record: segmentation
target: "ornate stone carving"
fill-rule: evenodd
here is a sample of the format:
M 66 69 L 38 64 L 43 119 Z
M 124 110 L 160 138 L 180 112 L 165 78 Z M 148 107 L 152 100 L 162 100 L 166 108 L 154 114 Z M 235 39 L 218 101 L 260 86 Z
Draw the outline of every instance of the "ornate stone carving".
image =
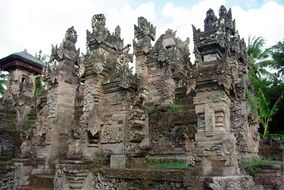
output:
M 231 189 L 237 190 L 248 189 L 252 189 L 254 185 L 254 183 L 251 176 L 243 175 L 245 176 L 234 176 L 216 177 L 206 178 L 204 182 L 204 185 L 205 189 L 220 190 L 220 189 L 229 190 L 233 190 Z
M 205 126 L 205 135 L 208 136 L 212 136 L 214 135 L 215 125 L 215 118 L 214 111 L 209 104 L 205 104 L 205 120 L 204 118 Z
M 23 158 L 30 158 L 32 155 L 32 144 L 31 140 L 32 136 L 32 132 L 33 131 L 29 130 L 27 131 L 26 132 L 25 139 L 20 148 L 21 150 L 21 152 L 20 157 Z
M 56 169 L 55 177 L 53 181 L 54 186 L 54 190 L 60 190 L 64 189 L 64 186 L 66 182 L 65 183 L 66 178 L 65 174 L 63 170 L 63 166 L 62 165 L 58 165 L 57 164 Z
M 207 11 L 206 16 L 206 17 L 204 21 L 204 30 L 206 31 L 212 29 L 214 29 L 217 25 L 217 17 L 216 17 L 214 12 L 211 8 Z
M 70 159 L 80 159 L 82 158 L 82 154 L 81 145 L 82 147 L 81 140 L 81 134 L 78 134 L 80 133 L 74 130 L 71 130 L 71 134 L 69 138 L 67 144 L 68 142 L 68 150 L 67 157 Z
M 58 48 L 56 44 L 56 46 L 52 46 L 52 49 L 50 61 L 57 60 L 57 61 L 61 61 L 66 59 L 72 61 L 73 61 L 74 64 L 78 64 L 79 59 L 80 49 L 77 50 L 75 46 L 75 45 L 77 41 L 77 33 L 73 26 L 69 28 L 68 28 L 66 32 L 65 37 L 63 41 Z
M 151 41 L 154 41 L 155 39 L 156 31 L 156 27 L 155 27 L 143 17 L 139 17 L 138 20 L 138 26 L 136 25 L 134 25 L 134 34 L 135 40 L 133 40 L 134 54 L 145 53 L 149 53 L 152 46 L 151 45 Z
M 98 47 L 100 43 L 104 42 L 110 34 L 108 30 L 105 27 L 105 23 L 106 19 L 104 15 L 105 14 L 95 14 L 92 18 L 91 23 L 93 29 L 92 33 L 87 30 L 87 43 L 88 49 L 92 51 Z

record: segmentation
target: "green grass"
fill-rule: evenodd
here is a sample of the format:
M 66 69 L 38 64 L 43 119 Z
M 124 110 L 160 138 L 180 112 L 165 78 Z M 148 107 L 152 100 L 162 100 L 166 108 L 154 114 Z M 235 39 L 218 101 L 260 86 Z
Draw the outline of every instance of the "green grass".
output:
M 186 162 L 174 162 L 172 161 L 166 162 L 152 161 L 154 162 L 150 162 L 147 164 L 147 168 L 152 169 L 184 169 L 188 167 Z
M 4 166 L 10 164 L 12 162 L 9 160 L 0 160 L 0 166 Z
M 157 115 L 158 111 L 156 107 L 152 106 L 149 107 L 148 108 L 147 106 L 146 111 L 149 116 L 153 116 Z
M 4 166 L 10 164 L 11 162 L 11 157 L 9 156 L 1 156 L 0 159 L 0 166 Z
M 257 169 L 261 167 L 261 166 L 270 165 L 280 166 L 283 170 L 284 168 L 284 163 L 283 161 L 269 160 L 255 159 L 251 161 L 245 166 L 244 170 L 250 174 L 250 175 L 254 177 L 254 179 L 255 179 L 257 171 Z
M 171 105 L 171 109 L 172 113 L 174 113 L 180 116 L 184 116 L 186 111 L 183 109 L 183 105 L 177 100 L 175 100 Z

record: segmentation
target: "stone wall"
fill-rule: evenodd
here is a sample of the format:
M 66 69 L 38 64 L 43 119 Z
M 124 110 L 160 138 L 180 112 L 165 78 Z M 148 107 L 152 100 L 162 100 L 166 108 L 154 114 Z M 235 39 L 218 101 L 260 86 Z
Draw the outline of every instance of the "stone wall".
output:
M 13 105 L 17 115 L 17 122 L 16 124 L 17 128 L 21 129 L 26 130 L 28 121 L 28 115 L 33 104 L 33 93 L 34 75 L 27 71 L 25 70 L 18 69 L 11 71 L 9 74 L 7 88 L 3 97 L 3 103 L 7 106 L 11 106 Z M 5 110 L 10 110 L 9 108 Z
M 282 166 L 282 168 L 278 165 L 279 166 L 269 165 L 263 165 L 256 169 L 255 178 L 256 184 L 256 188 L 260 190 L 268 190 L 277 189 L 282 190 L 284 187 L 284 171 Z
M 9 165 L 5 165 L 7 166 L 0 166 L 0 189 L 3 190 L 16 190 L 16 188 L 19 182 L 20 176 L 20 165 L 13 165 L 15 166 Z
M 107 189 L 124 190 L 137 189 L 160 190 L 168 189 L 172 190 L 177 189 L 183 190 L 192 189 L 200 189 L 202 184 L 203 178 L 197 175 L 190 170 L 161 170 L 157 169 L 153 170 L 141 169 L 91 169 L 86 165 L 70 165 L 62 164 L 57 166 L 57 171 L 55 181 L 55 189 L 68 189 L 76 186 L 81 189 L 91 189 L 98 190 Z M 79 179 L 78 176 L 82 176 Z
M 130 45 L 124 46 L 118 25 L 112 34 L 106 27 L 106 17 L 102 14 L 97 14 L 92 17 L 92 31 L 87 31 L 87 53 L 81 56 L 75 45 L 77 41 L 77 33 L 73 26 L 68 29 L 60 46 L 52 46 L 51 61 L 55 61 L 53 66 L 48 65 L 43 72 L 43 77 L 50 87 L 45 95 L 37 99 L 37 121 L 35 130 L 27 135 L 21 147 L 22 153 L 20 163 L 31 162 L 35 157 L 42 162 L 36 166 L 27 165 L 21 177 L 22 182 L 39 179 L 32 174 L 51 175 L 55 172 L 54 189 L 157 189 L 253 189 L 252 176 L 243 175 L 242 166 L 257 154 L 259 137 L 255 118 L 251 114 L 245 96 L 248 89 L 247 70 L 248 62 L 244 40 L 239 38 L 231 13 L 222 5 L 217 19 L 212 9 L 207 10 L 203 32 L 193 26 L 195 61 L 194 66 L 189 59 L 189 38 L 183 41 L 176 36 L 176 32 L 170 29 L 160 36 L 153 47 L 151 43 L 155 40 L 156 28 L 143 17 L 138 17 L 138 24 L 134 28 L 133 54 L 129 53 Z M 31 109 L 32 96 L 31 87 L 32 80 L 30 75 L 26 78 L 20 78 L 26 74 L 17 70 L 12 74 L 14 79 L 10 83 L 6 101 L 14 101 L 18 127 L 28 127 L 28 114 Z M 166 161 L 181 162 L 187 164 L 177 169 L 165 169 L 161 166 L 157 169 L 147 169 L 150 161 L 162 162 Z M 137 74 L 128 67 L 135 54 Z M 280 181 L 279 171 L 275 169 L 276 174 L 271 177 Z M 79 65 L 82 65 L 82 72 L 79 78 Z M 48 178 L 49 183 L 53 176 Z

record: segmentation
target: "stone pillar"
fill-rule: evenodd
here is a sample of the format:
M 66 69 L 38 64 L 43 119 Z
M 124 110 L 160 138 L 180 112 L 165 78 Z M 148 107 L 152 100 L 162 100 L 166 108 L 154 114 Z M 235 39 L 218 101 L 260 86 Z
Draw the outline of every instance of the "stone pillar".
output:
M 22 69 L 17 69 L 10 71 L 9 76 L 9 78 L 7 88 L 3 97 L 3 100 L 4 104 L 8 105 L 8 107 L 13 105 L 15 106 L 15 110 L 17 114 L 17 120 L 16 127 L 19 129 L 26 131 L 28 127 L 28 115 L 34 102 L 33 103 L 34 79 L 34 74 L 26 70 Z
M 235 68 L 230 64 L 238 55 L 232 56 L 233 52 L 238 53 L 231 50 L 235 48 L 234 40 L 238 38 L 230 39 L 226 37 L 236 33 L 232 19 L 231 10 L 227 11 L 225 7 L 221 6 L 219 13 L 219 18 L 216 17 L 214 11 L 211 9 L 208 10 L 204 22 L 204 31 L 198 30 L 193 26 L 194 46 L 194 50 L 196 57 L 196 65 L 192 73 L 191 84 L 190 88 L 195 88 L 196 96 L 194 100 L 195 108 L 198 119 L 198 125 L 196 137 L 196 147 L 198 156 L 201 158 L 201 166 L 203 169 L 203 175 L 226 176 L 239 175 L 238 154 L 236 147 L 236 138 L 232 130 L 231 118 L 230 114 L 232 105 L 231 101 L 234 100 L 234 77 L 231 71 Z M 237 45 L 240 45 L 239 40 Z
M 59 48 L 56 46 L 52 46 L 52 50 L 51 61 L 57 60 L 54 68 L 45 70 L 44 77 L 51 87 L 48 92 L 46 105 L 42 109 L 42 114 L 38 119 L 40 122 L 36 130 L 36 136 L 41 138 L 42 136 L 44 142 L 38 143 L 37 149 L 38 157 L 44 158 L 51 163 L 58 163 L 59 159 L 66 159 L 68 148 L 68 140 L 71 135 L 71 130 L 75 123 L 74 120 L 75 106 L 76 90 L 79 85 L 78 66 L 79 56 L 80 52 L 76 49 L 75 44 L 77 40 L 77 33 L 74 29 L 74 27 L 71 27 L 66 31 L 65 38 Z M 42 118 L 48 115 L 47 120 Z
M 239 173 L 238 166 L 237 154 L 236 149 L 236 140 L 234 136 L 230 131 L 230 100 L 225 91 L 220 88 L 216 90 L 204 91 L 198 85 L 196 91 L 196 96 L 194 100 L 195 108 L 198 119 L 198 125 L 197 132 L 195 136 L 196 142 L 196 146 L 197 154 L 201 156 L 202 167 L 203 171 L 203 175 L 235 175 Z
M 136 72 L 138 76 L 142 78 L 142 84 L 144 88 L 148 89 L 148 72 L 147 63 L 149 62 L 148 57 L 149 54 L 152 47 L 151 42 L 155 40 L 156 31 L 156 27 L 155 27 L 143 17 L 139 17 L 138 20 L 138 26 L 134 24 L 134 35 L 135 39 L 133 41 L 134 54 L 136 57 Z

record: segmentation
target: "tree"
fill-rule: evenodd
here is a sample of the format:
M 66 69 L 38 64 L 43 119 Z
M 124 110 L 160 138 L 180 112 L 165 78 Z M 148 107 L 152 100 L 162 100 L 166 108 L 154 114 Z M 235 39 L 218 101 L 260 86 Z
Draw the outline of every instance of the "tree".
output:
M 0 71 L 0 97 L 3 96 L 3 95 L 5 91 L 5 87 L 7 80 L 7 74 L 6 74 L 2 71 Z
M 268 61 L 267 60 L 267 59 L 269 55 L 269 49 L 263 50 L 263 47 L 265 43 L 264 39 L 261 37 L 253 37 L 252 40 L 249 36 L 248 43 L 248 47 L 247 52 L 249 56 L 249 73 L 250 77 L 259 78 L 261 78 L 261 76 L 270 76 L 272 75 L 266 68 L 272 63 Z
M 281 76 L 283 76 L 284 48 L 284 42 L 279 42 L 275 45 L 267 49 L 263 50 L 264 43 L 264 39 L 260 37 L 254 38 L 248 40 L 248 49 L 247 51 L 249 55 L 249 78 L 253 86 L 252 92 L 249 92 L 247 97 L 252 109 L 256 112 L 260 122 L 264 130 L 263 135 L 265 139 L 269 132 L 269 126 L 271 120 L 280 120 L 276 117 L 281 117 L 277 112 L 280 106 L 280 112 L 283 111 L 283 101 L 281 101 L 283 94 L 284 84 L 283 77 L 281 80 Z M 275 128 L 277 125 L 281 127 L 281 122 L 274 123 Z M 269 105 L 273 105 L 271 109 L 270 109 Z M 272 72 L 274 68 L 274 74 Z
M 278 111 L 279 107 L 283 94 L 280 96 L 278 98 L 272 107 L 272 108 L 269 107 L 269 103 L 267 99 L 261 89 L 259 89 L 258 98 L 258 113 L 260 122 L 262 125 L 264 129 L 263 136 L 263 138 L 267 138 L 267 137 L 269 133 L 269 123 L 271 120 L 273 115 Z
M 34 95 L 38 97 L 38 96 L 42 96 L 46 91 L 47 89 L 48 91 L 49 86 L 47 82 L 43 80 L 43 76 L 41 75 L 36 75 L 35 77 L 34 94 Z M 42 50 L 39 50 L 38 54 L 36 51 L 35 56 L 35 57 L 41 61 L 45 64 L 45 67 L 48 67 L 49 64 L 48 61 L 49 56 L 43 53 Z
M 267 49 L 267 53 L 268 52 L 270 56 L 269 65 L 270 67 L 276 70 L 276 77 L 280 79 L 282 82 L 283 84 L 284 70 L 284 39 L 281 43 L 281 41 L 271 47 Z
M 47 60 L 48 56 L 44 54 L 43 54 L 42 50 L 39 50 L 38 54 L 36 51 L 35 53 L 35 57 L 41 61 L 46 64 L 47 62 Z

